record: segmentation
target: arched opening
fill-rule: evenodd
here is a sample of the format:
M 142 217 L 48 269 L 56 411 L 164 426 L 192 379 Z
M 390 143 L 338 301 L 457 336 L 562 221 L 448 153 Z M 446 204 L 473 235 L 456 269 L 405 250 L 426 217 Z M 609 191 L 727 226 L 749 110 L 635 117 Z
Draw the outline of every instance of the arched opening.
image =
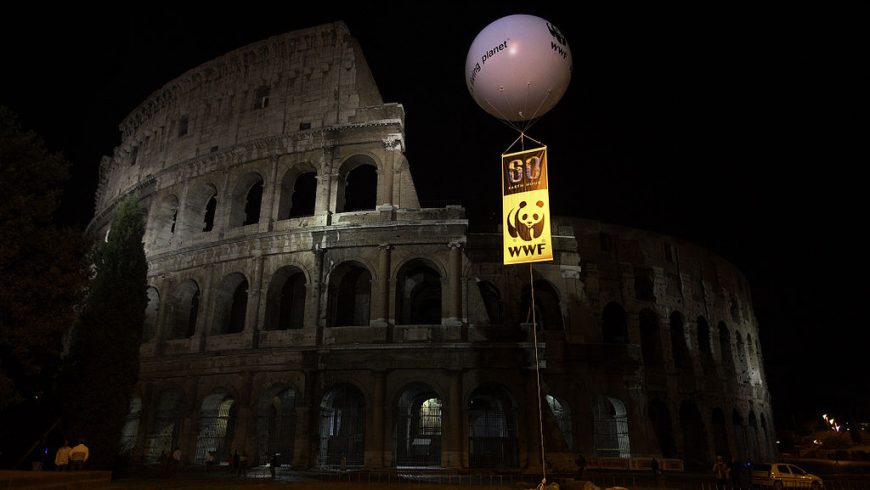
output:
M 226 334 L 239 333 L 245 330 L 248 298 L 248 280 L 240 273 L 233 273 L 226 276 L 222 281 L 217 292 L 215 315 L 215 334 Z
M 265 321 L 266 329 L 270 330 L 303 329 L 306 294 L 306 282 L 305 275 L 297 268 L 288 266 L 280 269 L 274 274 L 268 290 L 266 316 Z
M 644 364 L 649 367 L 662 367 L 661 340 L 659 330 L 658 317 L 651 309 L 643 309 L 639 315 L 639 323 L 641 339 L 641 348 Z
M 250 172 L 239 178 L 232 192 L 229 226 L 235 227 L 259 223 L 263 191 L 263 179 L 258 173 Z
M 488 321 L 490 325 L 504 325 L 504 306 L 499 289 L 492 283 L 488 281 L 478 281 L 477 285 L 482 298 L 487 315 Z
M 746 437 L 746 429 L 744 425 L 743 419 L 737 408 L 735 408 L 732 413 L 732 427 L 735 445 L 736 456 L 739 458 L 744 458 L 748 455 L 748 451 Z
M 235 406 L 233 397 L 223 390 L 219 390 L 207 396 L 202 403 L 199 415 L 199 428 L 197 436 L 196 451 L 194 459 L 195 464 L 204 464 L 210 451 L 214 456 L 215 461 L 225 461 L 228 457 L 233 437 L 235 418 Z
M 348 385 L 340 385 L 329 391 L 322 399 L 320 417 L 320 466 L 357 467 L 363 466 L 365 425 L 365 400 L 363 396 L 355 387 Z
M 732 354 L 730 339 L 730 333 L 724 322 L 720 322 L 718 327 L 719 331 L 719 343 L 721 358 L 721 364 L 725 367 L 733 369 L 734 365 L 734 362 Z
M 340 265 L 329 275 L 329 326 L 361 326 L 368 325 L 370 321 L 371 275 L 367 269 L 354 262 L 347 262 Z
M 192 337 L 196 333 L 200 295 L 200 291 L 196 282 L 192 280 L 186 280 L 177 287 L 173 294 L 173 298 L 171 314 L 171 331 L 169 337 L 171 339 L 180 339 Z
M 469 457 L 469 466 L 477 468 L 489 468 L 512 467 L 518 466 L 518 446 L 515 411 L 513 401 L 507 390 L 499 386 L 491 385 L 477 388 L 470 398 L 468 411 Z
M 122 429 L 119 450 L 121 454 L 131 454 L 136 444 L 142 409 L 142 404 L 141 400 L 138 396 L 131 399 L 129 411 Z
M 671 417 L 669 409 L 661 400 L 655 399 L 649 404 L 648 413 L 649 419 L 657 439 L 661 455 L 666 458 L 676 457 L 676 446 L 673 434 Z
M 441 398 L 428 385 L 417 383 L 405 389 L 398 401 L 398 411 L 395 430 L 396 466 L 440 466 L 441 462 L 442 408 Z
M 169 455 L 178 444 L 182 418 L 181 410 L 183 395 L 180 390 L 170 390 L 162 393 L 158 399 L 147 438 L 145 460 L 149 463 L 156 463 L 162 454 Z
M 156 207 L 149 215 L 149 220 L 151 220 L 152 240 L 155 246 L 159 247 L 168 245 L 176 232 L 179 204 L 177 196 L 173 195 L 169 195 L 157 201 Z
M 603 342 L 607 343 L 624 344 L 628 343 L 627 322 L 626 313 L 622 306 L 616 303 L 608 303 L 604 309 L 602 315 L 602 328 Z
M 339 200 L 337 208 L 337 212 L 348 212 L 375 209 L 377 202 L 378 173 L 376 164 L 371 158 L 361 155 L 356 155 L 345 162 L 342 166 L 341 176 L 339 178 L 340 185 L 339 189 Z
M 430 266 L 423 260 L 417 259 L 409 262 L 402 266 L 397 275 L 396 296 L 396 324 L 425 325 L 441 324 L 441 278 L 436 269 Z
M 191 236 L 203 232 L 211 231 L 213 229 L 216 209 L 217 205 L 217 190 L 215 186 L 211 184 L 198 184 L 190 187 L 185 198 L 184 209 L 180 225 L 182 233 L 186 236 Z
M 217 205 L 217 195 L 215 194 L 210 197 L 206 203 L 203 217 L 203 221 L 202 232 L 209 232 L 213 230 L 215 222 L 215 216 Z
M 143 336 L 142 341 L 147 342 L 153 340 L 156 334 L 157 326 L 157 322 L 160 305 L 160 298 L 158 290 L 153 287 L 148 287 L 146 291 L 148 302 L 145 311 L 145 316 L 143 326 Z
M 279 202 L 278 219 L 286 219 L 313 215 L 315 210 L 317 182 L 317 175 L 312 167 L 306 165 L 299 168 L 292 168 L 285 173 L 281 183 L 281 191 Z
M 760 417 L 761 421 L 761 427 L 762 431 L 761 438 L 761 459 L 765 461 L 770 460 L 771 450 L 770 437 L 765 417 L 763 413 Z
M 713 409 L 711 418 L 714 447 L 717 456 L 722 456 L 724 460 L 729 461 L 731 457 L 727 441 L 727 432 L 724 414 L 722 410 L 718 407 Z
M 710 373 L 713 369 L 713 362 L 711 346 L 710 329 L 708 322 L 703 316 L 699 316 L 696 321 L 697 325 L 697 339 L 700 356 L 701 364 L 705 373 Z
M 279 465 L 292 465 L 295 437 L 296 415 L 295 398 L 296 394 L 294 389 L 286 386 L 278 386 L 268 391 L 261 396 L 257 405 L 256 418 L 256 445 L 254 457 L 255 464 L 264 465 L 271 462 L 271 458 L 274 454 Z
M 676 369 L 690 371 L 692 370 L 691 360 L 686 342 L 683 317 L 680 312 L 675 311 L 670 314 L 670 335 L 674 365 Z
M 593 451 L 595 456 L 606 457 L 621 457 L 628 458 L 631 454 L 627 413 L 624 403 L 618 399 L 602 395 L 595 398 L 593 409 Z
M 566 447 L 569 451 L 574 452 L 573 435 L 570 408 L 564 400 L 548 393 L 545 397 L 550 411 L 559 429 Z
M 755 461 L 759 461 L 761 452 L 761 440 L 760 440 L 756 417 L 753 411 L 750 410 L 748 420 L 749 450 L 752 459 Z
M 683 435 L 683 459 L 687 467 L 696 468 L 706 468 L 709 462 L 706 438 L 702 418 L 697 406 L 693 402 L 685 401 L 681 404 L 680 411 L 680 422 Z
M 554 286 L 549 282 L 544 280 L 534 280 L 535 300 L 535 319 L 539 330 L 564 331 L 563 321 L 558 292 Z M 524 319 L 523 323 L 532 323 L 531 310 L 531 295 L 529 285 L 523 287 L 521 295 L 521 313 Z

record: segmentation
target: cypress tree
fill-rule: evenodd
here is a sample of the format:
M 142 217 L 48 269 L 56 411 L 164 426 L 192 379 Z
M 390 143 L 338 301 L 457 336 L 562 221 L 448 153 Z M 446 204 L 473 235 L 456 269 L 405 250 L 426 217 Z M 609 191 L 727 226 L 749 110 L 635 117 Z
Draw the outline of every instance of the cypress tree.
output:
M 143 247 L 144 221 L 142 213 L 135 198 L 128 198 L 120 204 L 115 214 L 107 240 L 97 246 L 94 252 L 93 277 L 88 295 L 73 331 L 73 340 L 66 368 L 65 429 L 74 440 L 85 439 L 91 452 L 90 467 L 109 469 L 114 465 L 119 449 L 121 431 L 128 413 L 134 387 L 138 378 L 140 346 L 147 302 L 147 263 Z

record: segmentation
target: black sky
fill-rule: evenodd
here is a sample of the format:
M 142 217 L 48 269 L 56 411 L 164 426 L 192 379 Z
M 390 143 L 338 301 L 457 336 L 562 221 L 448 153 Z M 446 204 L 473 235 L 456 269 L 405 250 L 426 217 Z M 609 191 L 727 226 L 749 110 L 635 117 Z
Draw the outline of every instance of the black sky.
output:
M 867 316 L 868 274 L 864 241 L 867 205 L 863 168 L 867 162 L 867 31 L 860 21 L 868 13 L 858 7 L 817 10 L 793 6 L 719 5 L 630 8 L 624 5 L 590 7 L 562 2 L 364 3 L 321 2 L 324 7 L 249 3 L 217 11 L 206 8 L 125 7 L 125 12 L 45 9 L 4 14 L 0 31 L 3 69 L 0 102 L 18 112 L 24 125 L 39 132 L 53 149 L 62 150 L 75 167 L 61 219 L 82 226 L 91 218 L 98 160 L 119 142 L 118 123 L 152 92 L 185 71 L 233 49 L 291 30 L 343 19 L 360 42 L 385 101 L 403 103 L 407 117 L 407 153 L 423 204 L 464 203 L 474 224 L 483 224 L 499 206 L 498 156 L 516 135 L 475 105 L 464 86 L 463 69 L 468 48 L 478 32 L 495 19 L 518 12 L 538 15 L 556 23 L 568 40 L 574 57 L 573 79 L 565 98 L 529 132 L 550 147 L 553 211 L 669 233 L 710 247 L 742 269 L 751 283 L 777 423 L 781 428 L 826 411 L 844 419 L 855 414 L 870 419 Z

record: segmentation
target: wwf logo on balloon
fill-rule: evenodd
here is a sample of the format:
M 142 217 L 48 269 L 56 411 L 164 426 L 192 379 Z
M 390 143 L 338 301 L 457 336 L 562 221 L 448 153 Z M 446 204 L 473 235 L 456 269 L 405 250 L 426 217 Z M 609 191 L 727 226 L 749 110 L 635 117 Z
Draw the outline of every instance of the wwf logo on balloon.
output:
M 544 229 L 545 223 L 544 202 L 540 200 L 530 207 L 526 201 L 521 201 L 518 206 L 510 211 L 507 216 L 506 223 L 510 236 L 514 238 L 520 238 L 525 241 L 531 241 L 540 237 Z
M 551 35 L 563 46 L 567 46 L 567 42 L 565 38 L 556 26 L 553 25 L 546 21 L 546 25 Z

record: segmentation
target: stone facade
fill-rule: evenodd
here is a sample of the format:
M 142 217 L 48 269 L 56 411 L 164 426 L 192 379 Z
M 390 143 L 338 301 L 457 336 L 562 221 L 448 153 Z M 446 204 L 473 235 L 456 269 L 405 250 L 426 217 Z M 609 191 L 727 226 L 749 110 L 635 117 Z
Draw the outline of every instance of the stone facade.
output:
M 150 301 L 141 352 L 140 379 L 124 438 L 136 460 L 151 461 L 177 444 L 192 463 L 204 463 L 210 452 L 223 461 L 235 448 L 260 465 L 279 452 L 278 462 L 299 468 L 428 466 L 454 469 L 489 468 L 531 472 L 541 467 L 534 343 L 529 316 L 533 284 L 542 380 L 544 441 L 549 465 L 570 469 L 574 454 L 627 459 L 654 455 L 706 466 L 717 455 L 762 458 L 773 456 L 771 410 L 748 285 L 737 269 L 707 250 L 668 236 L 576 218 L 557 220 L 553 227 L 554 262 L 528 266 L 502 266 L 500 234 L 470 233 L 463 207 L 420 208 L 404 151 L 404 113 L 401 105 L 383 102 L 359 46 L 342 22 L 284 34 L 237 50 L 190 70 L 152 95 L 121 123 L 122 141 L 112 157 L 103 159 L 91 235 L 105 236 L 112 212 L 123 197 L 136 194 L 147 211 L 145 246 L 149 263 Z

